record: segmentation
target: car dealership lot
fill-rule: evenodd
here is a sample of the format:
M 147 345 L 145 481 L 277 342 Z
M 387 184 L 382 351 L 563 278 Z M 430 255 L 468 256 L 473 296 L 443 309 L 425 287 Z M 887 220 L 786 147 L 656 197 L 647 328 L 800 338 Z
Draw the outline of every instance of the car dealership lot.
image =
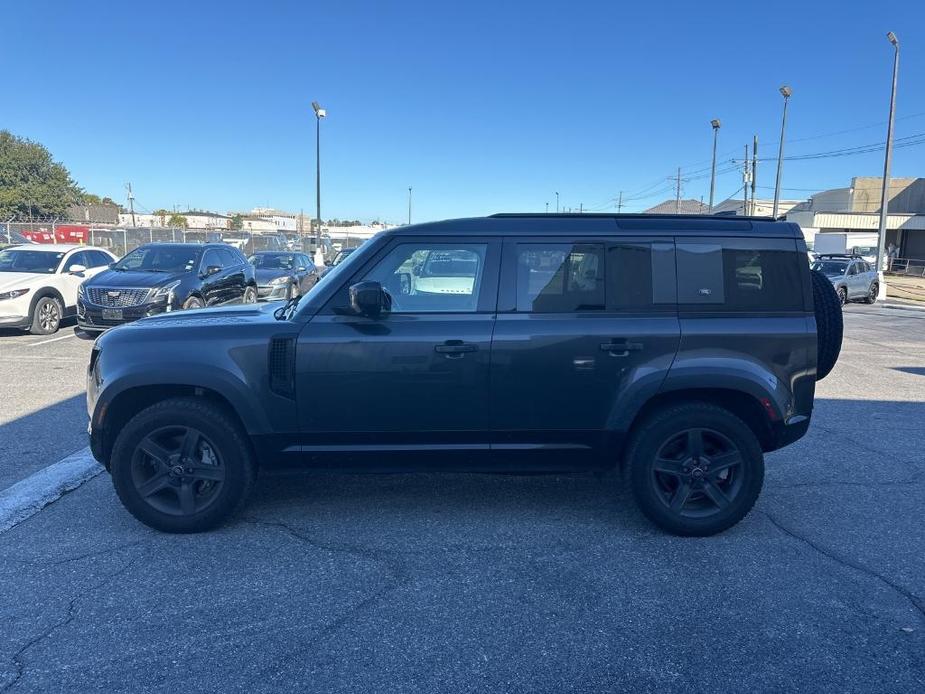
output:
M 717 690 L 912 691 L 925 687 L 925 523 L 925 454 L 921 431 L 925 417 L 925 312 L 849 305 L 841 361 L 819 386 L 814 421 L 807 438 L 768 457 L 765 489 L 750 517 L 723 535 L 703 540 L 662 535 L 641 518 L 626 493 L 611 494 L 612 480 L 583 475 L 549 477 L 401 475 L 262 478 L 244 516 L 213 534 L 164 536 L 139 525 L 118 503 L 107 475 L 101 475 L 0 537 L 0 691 L 201 689 L 356 691 L 510 691 Z M 57 341 L 0 333 L 2 405 L 0 412 L 0 489 L 84 446 L 83 374 L 90 344 L 65 329 Z

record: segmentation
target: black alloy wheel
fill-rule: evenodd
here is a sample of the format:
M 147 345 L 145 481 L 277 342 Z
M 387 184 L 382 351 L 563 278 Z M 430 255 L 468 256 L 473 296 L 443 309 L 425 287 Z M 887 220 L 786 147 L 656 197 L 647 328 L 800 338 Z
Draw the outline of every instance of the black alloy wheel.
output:
M 192 427 L 177 425 L 158 429 L 145 436 L 138 445 L 133 456 L 131 468 L 131 479 L 137 494 L 151 507 L 164 514 L 176 516 L 189 516 L 204 511 L 212 505 L 218 497 L 225 479 L 225 468 L 217 448 L 198 430 Z
M 742 490 L 742 478 L 740 471 L 743 460 L 741 453 L 731 440 L 716 430 L 694 428 L 674 434 L 659 448 L 650 479 L 655 494 L 671 512 L 683 517 L 704 518 L 714 515 L 728 508 Z
M 764 476 L 763 452 L 755 432 L 730 410 L 712 403 L 702 402 L 686 402 L 672 406 L 651 415 L 636 425 L 625 454 L 634 497 L 643 514 L 662 529 L 680 536 L 709 536 L 730 528 L 746 516 L 759 496 Z

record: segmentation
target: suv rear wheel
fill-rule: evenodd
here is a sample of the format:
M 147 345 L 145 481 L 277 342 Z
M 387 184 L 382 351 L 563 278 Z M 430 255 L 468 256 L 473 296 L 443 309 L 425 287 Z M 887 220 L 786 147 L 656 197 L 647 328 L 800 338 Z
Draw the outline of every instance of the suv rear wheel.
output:
M 842 292 L 845 288 L 840 288 L 837 295 L 831 282 L 820 271 L 810 270 L 817 335 L 817 380 L 821 380 L 831 371 L 838 359 L 843 337 L 843 312 L 840 304 L 844 304 Z
M 255 468 L 245 436 L 235 421 L 219 407 L 197 398 L 173 398 L 149 407 L 138 414 L 122 429 L 114 445 L 110 466 L 115 490 L 128 511 L 144 524 L 164 532 L 183 533 L 204 531 L 219 525 L 242 506 L 250 491 L 255 475 Z
M 638 427 L 627 452 L 633 494 L 640 509 L 652 522 L 670 533 L 685 536 L 709 536 L 723 531 L 739 522 L 751 509 L 762 488 L 764 473 L 763 453 L 755 434 L 743 421 L 727 410 L 707 403 L 688 403 L 670 408 L 649 418 Z

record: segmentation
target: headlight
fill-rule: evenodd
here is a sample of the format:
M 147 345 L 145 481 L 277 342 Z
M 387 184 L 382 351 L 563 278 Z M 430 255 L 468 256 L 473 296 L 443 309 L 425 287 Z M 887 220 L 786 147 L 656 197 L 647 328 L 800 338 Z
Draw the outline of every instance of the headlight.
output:
M 5 300 L 14 299 L 24 295 L 31 290 L 27 288 L 19 289 L 6 292 L 0 293 L 0 300 Z
M 279 277 L 272 280 L 267 284 L 272 285 L 280 285 L 289 283 L 290 279 L 291 278 L 283 276 L 285 277 Z
M 179 285 L 182 281 L 178 280 L 169 284 L 152 290 L 150 297 L 150 301 L 155 301 L 168 298 Z

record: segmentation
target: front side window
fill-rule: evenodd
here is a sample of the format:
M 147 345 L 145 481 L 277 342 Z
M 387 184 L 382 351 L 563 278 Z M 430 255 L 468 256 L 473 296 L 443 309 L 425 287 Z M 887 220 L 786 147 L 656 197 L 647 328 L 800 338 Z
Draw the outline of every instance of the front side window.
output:
M 224 268 L 225 266 L 223 259 L 216 249 L 210 249 L 205 252 L 202 263 L 202 269 L 205 270 L 210 267 Z
M 516 291 L 516 308 L 517 312 L 555 313 L 605 310 L 604 244 L 531 243 L 517 244 Z
M 442 312 L 476 312 L 478 305 L 478 296 L 487 253 L 487 244 L 459 244 L 403 243 L 392 249 L 363 279 L 379 282 L 392 299 L 391 313 Z

